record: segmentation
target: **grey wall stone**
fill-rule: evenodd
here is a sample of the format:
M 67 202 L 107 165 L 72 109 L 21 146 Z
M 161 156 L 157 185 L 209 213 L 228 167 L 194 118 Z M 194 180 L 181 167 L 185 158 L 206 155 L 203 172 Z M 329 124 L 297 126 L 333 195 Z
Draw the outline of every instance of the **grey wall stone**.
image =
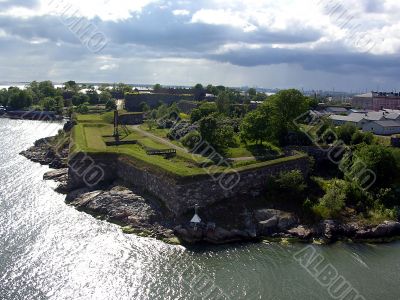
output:
M 228 174 L 223 174 L 215 179 L 207 175 L 191 180 L 178 180 L 172 177 L 161 174 L 152 173 L 145 168 L 137 166 L 124 157 L 114 158 L 116 157 L 92 156 L 90 157 L 100 166 L 105 170 L 104 180 L 109 181 L 116 179 L 120 179 L 131 185 L 135 186 L 158 197 L 174 215 L 180 215 L 192 209 L 196 204 L 203 208 L 222 200 L 227 201 L 238 196 L 244 199 L 258 196 L 265 189 L 266 181 L 270 176 L 278 174 L 283 171 L 287 171 L 295 169 L 301 170 L 304 174 L 308 174 L 309 170 L 309 162 L 308 157 L 305 157 L 268 166 L 255 170 L 240 172 L 238 182 L 230 189 L 224 189 L 222 183 L 228 178 Z M 70 171 L 70 177 L 77 187 L 81 187 L 85 184 L 79 176 Z

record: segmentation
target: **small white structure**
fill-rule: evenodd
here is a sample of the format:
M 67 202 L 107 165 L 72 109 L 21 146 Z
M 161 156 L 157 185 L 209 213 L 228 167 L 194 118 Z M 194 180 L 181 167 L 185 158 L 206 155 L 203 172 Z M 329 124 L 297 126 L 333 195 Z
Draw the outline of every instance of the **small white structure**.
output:
M 385 120 L 381 121 L 372 121 L 364 124 L 362 128 L 364 132 L 369 132 L 373 133 L 377 135 L 388 135 L 399 134 L 400 132 L 400 123 L 399 121 L 389 120 Z
M 195 225 L 195 226 L 200 224 L 202 220 L 201 219 L 198 215 L 198 206 L 196 203 L 195 208 L 195 213 L 193 217 L 190 222 L 191 223 Z

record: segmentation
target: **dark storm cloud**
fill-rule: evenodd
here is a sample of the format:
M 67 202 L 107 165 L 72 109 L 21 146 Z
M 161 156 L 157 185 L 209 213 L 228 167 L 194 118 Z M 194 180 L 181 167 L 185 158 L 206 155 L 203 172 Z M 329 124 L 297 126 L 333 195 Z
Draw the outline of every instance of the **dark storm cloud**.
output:
M 190 17 L 178 18 L 169 11 L 153 8 L 150 14 L 143 13 L 140 18 L 132 18 L 123 22 L 106 22 L 99 24 L 104 33 L 114 42 L 120 44 L 128 43 L 146 45 L 151 47 L 184 49 L 205 51 L 227 43 L 283 43 L 292 44 L 310 42 L 318 40 L 321 36 L 317 31 L 304 28 L 300 28 L 292 32 L 275 32 L 264 29 L 259 29 L 249 32 L 245 32 L 241 29 L 223 25 L 213 25 L 198 23 L 190 23 Z
M 279 44 L 293 45 L 317 41 L 322 37 L 320 31 L 300 26 L 286 30 L 274 31 L 267 28 L 258 28 L 253 31 L 245 32 L 240 28 L 223 25 L 214 25 L 190 22 L 191 16 L 174 16 L 171 9 L 161 9 L 153 4 L 144 9 L 141 14 L 123 21 L 103 21 L 98 18 L 87 20 L 106 36 L 109 42 L 101 53 L 117 59 L 144 58 L 203 58 L 221 62 L 226 62 L 238 66 L 252 67 L 268 65 L 291 64 L 301 65 L 304 69 L 330 72 L 338 74 L 369 73 L 378 76 L 397 76 L 400 70 L 397 66 L 400 57 L 393 55 L 380 56 L 363 53 L 350 52 L 339 43 L 331 45 L 330 50 L 307 50 L 296 48 L 288 49 L 274 48 L 264 45 Z M 6 37 L 0 37 L 0 54 L 4 57 L 9 57 L 9 61 L 17 64 L 20 57 L 33 60 L 41 58 L 53 63 L 62 62 L 77 62 L 82 61 L 93 55 L 80 42 L 79 38 L 64 25 L 59 17 L 47 15 L 29 18 L 17 18 L 10 16 L 0 16 L 0 28 L 6 33 Z M 220 46 L 231 44 L 261 44 L 261 48 L 254 49 L 246 46 L 222 53 L 217 52 Z M 2 2 L 4 7 L 17 6 L 34 6 L 38 1 L 21 1 Z M 364 1 L 366 11 L 376 12 L 381 9 L 377 1 Z M 38 44 L 31 44 L 36 39 L 47 39 Z
M 379 56 L 366 53 L 343 52 L 317 52 L 309 50 L 289 49 L 283 49 L 264 47 L 259 49 L 242 49 L 221 54 L 209 55 L 207 58 L 222 62 L 228 62 L 235 65 L 251 67 L 253 66 L 283 64 L 296 64 L 300 65 L 307 70 L 318 70 L 345 74 L 359 72 L 367 72 L 378 75 L 393 76 L 399 73 L 400 69 L 398 62 L 400 59 L 400 55 L 391 55 Z

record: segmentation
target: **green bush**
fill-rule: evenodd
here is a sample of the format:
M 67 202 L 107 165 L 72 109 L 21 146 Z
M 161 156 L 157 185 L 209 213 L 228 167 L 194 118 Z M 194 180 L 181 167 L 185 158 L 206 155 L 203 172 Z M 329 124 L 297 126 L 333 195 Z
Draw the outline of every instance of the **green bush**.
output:
M 281 172 L 279 175 L 271 177 L 271 178 L 267 183 L 267 192 L 273 195 L 285 198 L 301 197 L 307 186 L 305 182 L 303 174 L 300 170 L 294 170 L 286 172 Z
M 80 105 L 76 108 L 76 112 L 80 113 L 81 114 L 87 114 L 89 111 L 89 109 L 87 105 L 86 104 L 82 104 Z
M 201 137 L 199 132 L 197 131 L 193 131 L 189 133 L 186 136 L 181 139 L 182 144 L 189 149 L 194 149 L 199 142 L 201 141 Z
M 352 140 L 353 135 L 357 132 L 357 130 L 356 126 L 350 123 L 347 123 L 337 128 L 336 132 L 339 139 L 340 140 L 342 140 L 346 145 L 350 145 Z
M 333 218 L 337 218 L 342 210 L 345 206 L 346 195 L 344 189 L 344 185 L 342 182 L 336 181 L 327 192 L 320 200 L 318 204 L 314 208 L 314 212 L 321 217 L 325 219 Z

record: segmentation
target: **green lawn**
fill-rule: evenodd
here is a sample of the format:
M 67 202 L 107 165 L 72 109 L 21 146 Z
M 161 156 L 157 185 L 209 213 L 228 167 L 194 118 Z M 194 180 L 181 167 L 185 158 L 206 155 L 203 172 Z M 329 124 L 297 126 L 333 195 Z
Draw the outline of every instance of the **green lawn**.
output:
M 189 177 L 206 175 L 210 173 L 219 173 L 236 170 L 242 171 L 260 168 L 269 165 L 278 164 L 290 160 L 294 160 L 304 156 L 301 154 L 294 156 L 263 162 L 252 161 L 236 162 L 228 168 L 224 165 L 219 166 L 215 165 L 207 158 L 177 150 L 177 156 L 171 159 L 167 159 L 161 156 L 151 156 L 146 153 L 146 148 L 159 149 L 167 149 L 168 146 L 150 137 L 143 135 L 137 131 L 131 130 L 121 137 L 121 140 L 136 140 L 138 144 L 114 146 L 106 146 L 105 141 L 113 139 L 113 125 L 105 123 L 105 114 L 98 114 L 96 115 L 78 115 L 76 118 L 78 123 L 74 128 L 72 134 L 73 146 L 72 151 L 75 152 L 79 151 L 94 154 L 117 154 L 128 159 L 134 164 L 142 168 L 146 168 L 162 174 L 167 174 L 180 179 Z M 234 155 L 240 155 L 251 156 L 251 152 L 244 148 L 233 149 Z M 165 134 L 165 130 L 157 130 L 158 136 Z M 205 162 L 210 167 L 206 168 L 202 167 Z M 124 133 L 121 128 L 120 133 Z

